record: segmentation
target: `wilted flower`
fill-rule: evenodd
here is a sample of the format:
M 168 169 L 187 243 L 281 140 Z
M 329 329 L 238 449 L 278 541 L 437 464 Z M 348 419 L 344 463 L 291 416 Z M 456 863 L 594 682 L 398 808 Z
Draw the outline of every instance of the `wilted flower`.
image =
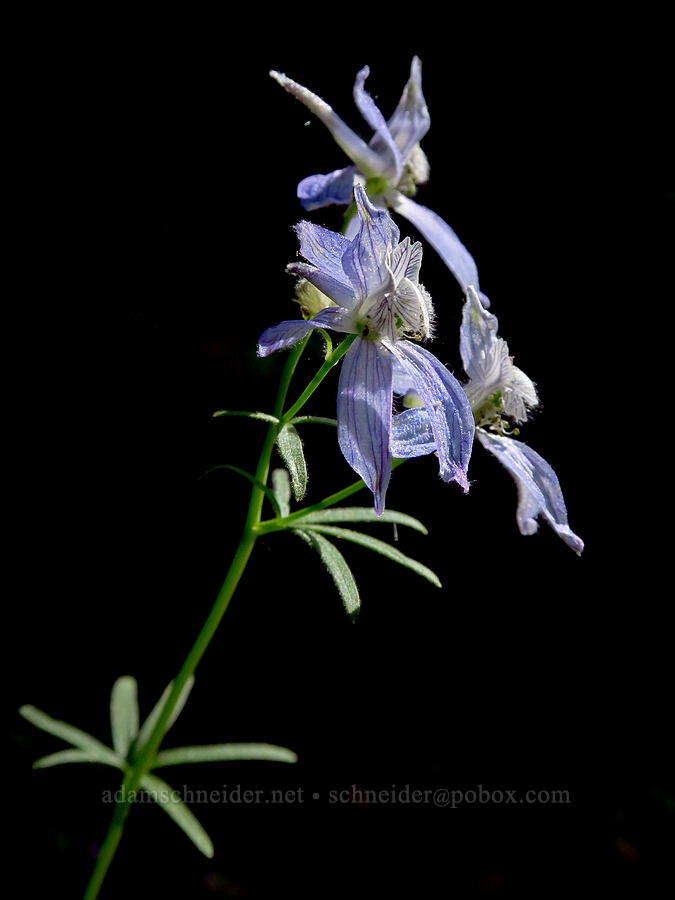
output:
M 558 478 L 548 463 L 529 446 L 509 435 L 519 433 L 510 426 L 526 421 L 528 411 L 539 403 L 534 385 L 527 375 L 513 365 L 506 342 L 497 336 L 498 319 L 487 311 L 474 290 L 470 288 L 464 307 L 460 336 L 460 351 L 464 368 L 470 379 L 464 387 L 472 406 L 476 424 L 476 436 L 483 447 L 499 459 L 515 480 L 518 488 L 517 522 L 522 535 L 534 534 L 538 528 L 537 517 L 541 515 L 556 532 L 577 554 L 581 554 L 584 546 L 580 538 L 569 528 L 566 508 Z M 434 439 L 425 408 L 410 408 L 395 418 L 392 433 L 392 451 L 396 457 L 422 455 L 435 450 Z M 399 385 L 401 395 L 414 392 L 414 385 L 402 378 Z
M 296 225 L 302 255 L 309 262 L 289 264 L 288 271 L 304 278 L 336 304 L 320 310 L 312 319 L 285 321 L 265 331 L 259 340 L 258 353 L 262 356 L 293 346 L 314 327 L 357 335 L 342 362 L 338 392 L 338 441 L 344 456 L 373 493 L 377 514 L 384 510 L 385 496 L 391 473 L 391 443 L 394 370 L 403 373 L 420 397 L 439 458 L 440 474 L 444 481 L 456 481 L 468 491 L 467 468 L 473 443 L 474 423 L 471 407 L 460 384 L 432 354 L 410 341 L 430 336 L 432 315 L 431 298 L 418 280 L 423 248 L 419 242 L 399 241 L 400 231 L 387 212 L 370 204 L 364 188 L 357 184 L 354 190 L 359 226 L 358 231 L 352 239 L 305 221 Z
M 430 117 L 422 92 L 420 59 L 413 57 L 409 78 L 398 105 L 388 122 L 363 86 L 370 72 L 368 65 L 358 72 L 353 91 L 356 106 L 374 133 L 368 144 L 344 122 L 324 100 L 283 74 L 272 70 L 270 75 L 317 116 L 329 130 L 353 164 L 330 173 L 307 177 L 299 183 L 297 192 L 304 209 L 311 210 L 332 204 L 347 205 L 351 204 L 353 185 L 358 182 L 364 183 L 370 198 L 377 207 L 389 207 L 412 223 L 437 251 L 465 291 L 471 286 L 479 293 L 478 273 L 473 258 L 447 223 L 435 213 L 411 199 L 419 185 L 428 181 L 429 163 L 419 143 L 430 127 Z M 352 219 L 347 230 L 348 237 L 355 234 L 359 222 Z

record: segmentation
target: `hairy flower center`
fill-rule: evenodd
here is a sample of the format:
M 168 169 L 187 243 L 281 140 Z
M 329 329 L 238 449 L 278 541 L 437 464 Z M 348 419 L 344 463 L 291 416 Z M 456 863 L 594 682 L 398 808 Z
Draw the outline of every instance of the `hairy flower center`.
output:
M 483 427 L 501 435 L 518 435 L 520 432 L 518 428 L 509 429 L 509 424 L 504 415 L 504 407 L 502 391 L 497 390 L 473 409 L 475 423 L 477 427 Z

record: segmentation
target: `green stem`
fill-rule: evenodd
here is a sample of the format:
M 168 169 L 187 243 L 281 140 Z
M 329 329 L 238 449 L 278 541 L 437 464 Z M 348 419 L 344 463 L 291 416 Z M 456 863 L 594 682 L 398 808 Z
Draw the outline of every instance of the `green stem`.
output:
M 273 447 L 284 417 L 282 421 L 270 423 L 257 466 L 244 529 L 233 559 L 217 598 L 198 636 L 173 683 L 171 690 L 148 738 L 135 761 L 126 771 L 108 832 L 97 858 L 94 870 L 84 895 L 84 900 L 93 900 L 97 897 L 122 836 L 123 828 L 134 796 L 150 767 L 165 733 L 172 713 L 188 680 L 194 672 L 216 631 L 245 569 L 259 533 L 258 528 Z M 280 419 L 294 371 L 307 342 L 306 338 L 290 352 L 281 377 L 274 410 L 275 418 Z M 346 351 L 333 351 L 330 369 Z M 302 407 L 304 400 L 293 405 L 293 415 Z M 327 374 L 326 362 L 319 371 L 326 369 L 319 381 Z
M 295 416 L 329 372 L 345 354 L 355 337 L 351 335 L 329 354 L 319 370 L 295 404 L 282 416 L 283 410 L 291 380 L 308 339 L 301 341 L 290 353 L 282 373 L 274 409 L 274 416 L 269 425 L 254 477 L 245 472 L 247 478 L 252 478 L 253 484 L 247 515 L 242 535 L 231 564 L 211 611 L 172 685 L 171 690 L 148 738 L 135 761 L 126 771 L 108 832 L 97 858 L 94 870 L 84 895 L 84 900 L 93 900 L 97 897 L 122 836 L 124 826 L 132 801 L 152 763 L 166 731 L 168 723 L 188 680 L 193 674 L 216 631 L 247 565 L 257 538 L 261 534 L 260 521 L 273 448 L 280 429 Z
M 97 896 L 121 838 L 123 829 L 133 798 L 150 766 L 165 733 L 169 719 L 184 688 L 211 640 L 229 604 L 231 598 L 245 568 L 256 540 L 256 534 L 245 530 L 227 575 L 211 611 L 174 682 L 170 693 L 147 741 L 133 765 L 126 772 L 108 833 L 97 858 L 95 868 L 84 896 L 84 900 L 94 900 Z M 255 486 L 253 492 L 260 490 Z
M 282 424 L 289 422 L 304 405 L 312 395 L 329 372 L 345 354 L 358 335 L 349 335 L 339 346 L 332 351 L 296 402 L 286 411 L 281 419 Z

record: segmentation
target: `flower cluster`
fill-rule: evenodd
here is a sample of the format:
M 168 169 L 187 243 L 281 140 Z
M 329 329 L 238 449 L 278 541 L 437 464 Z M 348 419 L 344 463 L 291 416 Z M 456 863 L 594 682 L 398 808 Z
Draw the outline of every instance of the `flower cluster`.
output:
M 498 319 L 487 310 L 491 303 L 479 288 L 476 264 L 455 233 L 441 218 L 412 199 L 418 186 L 428 180 L 429 166 L 420 144 L 431 123 L 422 91 L 420 60 L 413 58 L 410 76 L 394 114 L 387 121 L 365 89 L 368 66 L 357 74 L 353 92 L 356 105 L 373 132 L 368 144 L 346 125 L 324 100 L 281 73 L 271 72 L 272 77 L 313 112 L 326 126 L 352 163 L 334 172 L 306 177 L 298 186 L 298 197 L 307 211 L 335 204 L 355 209 L 342 235 L 304 220 L 296 226 L 303 261 L 290 264 L 287 271 L 299 277 L 297 295 L 307 319 L 283 321 L 262 334 L 257 352 L 262 356 L 294 345 L 316 327 L 356 336 L 341 365 L 337 404 L 338 440 L 344 457 L 373 493 L 376 514 L 383 514 L 393 458 L 409 458 L 436 453 L 441 477 L 469 490 L 467 470 L 474 439 L 501 462 L 516 481 L 518 492 L 517 521 L 521 534 L 534 534 L 541 516 L 576 553 L 583 551 L 583 542 L 570 528 L 558 477 L 546 461 L 516 436 L 539 399 L 533 381 L 514 364 L 505 341 L 498 337 Z M 406 218 L 437 251 L 463 288 L 465 299 L 460 335 L 460 355 L 468 381 L 462 385 L 420 342 L 431 337 L 433 317 L 431 298 L 419 280 L 422 244 L 403 239 L 388 209 Z M 394 412 L 394 396 L 403 398 L 403 411 Z

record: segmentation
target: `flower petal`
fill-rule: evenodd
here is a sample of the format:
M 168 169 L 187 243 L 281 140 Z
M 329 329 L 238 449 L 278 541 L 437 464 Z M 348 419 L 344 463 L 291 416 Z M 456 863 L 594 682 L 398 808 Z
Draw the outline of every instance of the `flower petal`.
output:
M 306 221 L 301 221 L 294 227 L 300 242 L 300 253 L 306 260 L 345 285 L 349 287 L 349 282 L 342 267 L 341 259 L 351 242 L 338 233 Z
M 509 377 L 503 393 L 502 400 L 505 413 L 517 424 L 525 422 L 528 417 L 528 410 L 537 406 L 539 401 L 535 386 L 531 379 L 519 368 L 511 364 L 509 371 Z
M 393 390 L 395 394 L 402 396 L 414 390 L 414 382 L 408 370 L 398 359 L 394 358 L 393 363 Z
M 358 183 L 353 190 L 360 224 L 358 232 L 343 257 L 342 264 L 345 272 L 354 287 L 357 298 L 362 300 L 375 293 L 390 277 L 386 264 L 387 252 L 398 245 L 400 232 L 386 209 L 380 209 L 371 204 L 363 187 Z
M 318 96 L 285 75 L 275 71 L 270 71 L 270 76 L 314 113 L 330 131 L 334 139 L 352 161 L 368 176 L 382 176 L 383 172 L 383 162 L 379 154 L 367 145 L 343 120 L 339 118 L 330 106 Z
M 305 178 L 298 184 L 297 195 L 304 209 L 309 211 L 331 205 L 349 205 L 351 201 L 356 167 L 352 165 L 327 174 L 319 174 Z
M 472 448 L 475 427 L 471 407 L 462 387 L 450 372 L 430 353 L 422 348 L 407 341 L 400 341 L 394 344 L 385 344 L 409 373 L 415 390 L 424 404 L 429 420 L 439 458 L 440 474 L 444 481 L 455 480 L 466 492 L 469 488 L 467 470 Z
M 475 290 L 470 286 L 463 308 L 462 323 L 460 329 L 460 353 L 464 369 L 471 380 L 471 392 L 473 405 L 478 403 L 485 397 L 499 389 L 503 384 L 508 374 L 510 363 L 507 344 L 497 336 L 498 326 L 497 317 L 487 311 L 481 303 Z
M 431 328 L 429 303 L 425 299 L 420 288 L 409 279 L 403 278 L 398 285 L 394 293 L 389 300 L 393 314 L 401 320 L 402 325 L 409 334 L 428 336 Z
M 311 329 L 316 328 L 328 329 L 340 332 L 354 333 L 351 315 L 348 310 L 338 307 L 326 307 L 310 320 L 286 320 L 265 330 L 258 341 L 258 356 L 265 357 L 276 351 L 292 347 L 305 337 Z
M 392 413 L 392 359 L 376 342 L 357 338 L 344 357 L 339 381 L 337 414 L 338 422 L 338 441 L 344 457 L 373 493 L 376 514 L 381 515 L 385 507 L 385 496 L 391 473 L 391 453 L 389 445 Z
M 393 417 L 390 446 L 393 458 L 412 458 L 430 454 L 436 450 L 436 442 L 427 411 L 421 408 L 410 408 Z
M 388 201 L 395 211 L 417 227 L 421 233 L 438 252 L 465 292 L 470 285 L 478 289 L 478 274 L 476 265 L 471 255 L 448 224 L 434 212 L 396 191 L 388 194 Z
M 502 393 L 503 408 L 506 414 L 517 423 L 527 421 L 527 410 L 538 405 L 538 399 L 534 385 L 526 374 L 513 365 L 507 343 L 498 336 L 498 318 L 486 310 L 474 288 L 469 287 L 463 309 L 462 324 L 460 330 L 460 353 L 464 368 L 471 381 L 464 387 L 474 409 L 499 389 Z
M 421 62 L 415 55 L 411 64 L 410 76 L 397 107 L 388 124 L 390 132 L 400 149 L 404 162 L 415 146 L 423 137 L 430 127 L 430 117 L 422 91 L 421 78 Z
M 522 535 L 534 534 L 538 529 L 537 516 L 542 516 L 568 546 L 580 555 L 584 547 L 583 541 L 569 528 L 566 508 L 558 479 L 553 469 L 543 458 L 528 446 L 511 438 L 496 435 L 479 428 L 476 433 L 481 444 L 501 462 L 515 480 L 518 488 L 518 504 L 516 516 L 519 529 Z
M 356 299 L 353 287 L 333 277 L 315 266 L 302 263 L 292 263 L 286 266 L 286 271 L 301 278 L 305 278 L 327 296 L 340 306 L 349 309 L 354 306 Z
M 391 263 L 391 267 L 394 278 L 397 283 L 402 277 L 406 277 L 416 285 L 419 285 L 419 273 L 421 265 L 423 253 L 422 243 L 418 242 L 412 243 L 408 236 L 393 250 Z
M 361 114 L 375 132 L 374 138 L 370 142 L 369 146 L 376 151 L 386 165 L 382 174 L 392 178 L 393 184 L 397 184 L 400 179 L 402 170 L 402 160 L 399 148 L 390 132 L 384 117 L 372 98 L 364 88 L 364 84 L 370 73 L 369 67 L 365 66 L 357 74 L 353 91 L 354 100 Z

